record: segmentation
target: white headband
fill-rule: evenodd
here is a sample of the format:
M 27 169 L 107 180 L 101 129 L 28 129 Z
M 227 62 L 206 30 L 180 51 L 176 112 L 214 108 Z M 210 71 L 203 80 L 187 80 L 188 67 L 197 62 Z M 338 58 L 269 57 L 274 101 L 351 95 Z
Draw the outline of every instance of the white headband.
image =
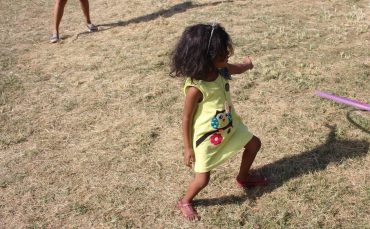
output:
M 212 26 L 211 24 L 212 28 L 209 40 L 207 50 L 207 54 L 208 54 L 211 42 L 211 41 L 213 34 L 215 26 L 215 23 L 212 23 Z

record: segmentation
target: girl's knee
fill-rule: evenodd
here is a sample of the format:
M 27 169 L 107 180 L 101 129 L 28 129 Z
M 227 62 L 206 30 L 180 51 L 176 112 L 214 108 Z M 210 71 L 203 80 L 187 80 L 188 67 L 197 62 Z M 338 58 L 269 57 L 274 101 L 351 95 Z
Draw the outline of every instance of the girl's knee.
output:
M 260 149 L 262 144 L 260 139 L 258 137 L 254 136 L 253 138 L 255 139 L 255 144 L 259 151 L 259 149 Z
M 209 182 L 210 178 L 210 176 L 209 172 L 205 173 L 201 173 L 197 174 L 195 178 L 196 178 L 198 185 L 203 187 L 203 188 L 207 186 Z
M 247 149 L 248 151 L 248 149 L 256 151 L 260 151 L 258 150 L 260 149 L 262 144 L 260 139 L 258 137 L 254 136 L 253 136 L 251 140 L 249 141 L 245 147 L 245 149 Z

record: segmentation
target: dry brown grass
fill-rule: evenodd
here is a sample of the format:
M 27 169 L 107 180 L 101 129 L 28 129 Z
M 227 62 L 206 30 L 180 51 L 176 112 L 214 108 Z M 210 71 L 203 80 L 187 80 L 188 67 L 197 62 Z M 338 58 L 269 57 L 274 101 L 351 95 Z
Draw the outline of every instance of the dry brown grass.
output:
M 84 33 L 82 14 L 77 1 L 69 1 L 61 26 L 61 33 L 66 37 L 61 43 L 54 45 L 47 43 L 50 32 L 52 1 L 0 1 L 0 49 L 0 228 L 230 228 L 370 228 L 370 194 L 369 115 L 358 116 L 351 108 L 312 96 L 317 88 L 370 103 L 369 4 L 364 0 L 302 1 L 214 1 L 202 0 L 183 3 L 175 0 L 145 1 L 91 0 L 92 21 L 100 25 L 101 31 L 93 34 Z M 193 23 L 217 21 L 223 24 L 234 39 L 236 52 L 231 61 L 238 61 L 245 55 L 252 55 L 255 65 L 254 71 L 234 77 L 232 88 L 235 105 L 246 124 L 263 142 L 263 147 L 253 166 L 270 176 L 271 184 L 263 189 L 251 190 L 245 193 L 235 188 L 234 179 L 240 160 L 239 156 L 213 171 L 211 184 L 197 197 L 196 206 L 203 219 L 198 223 L 185 222 L 174 208 L 177 198 L 182 195 L 193 174 L 182 163 L 182 144 L 180 124 L 183 98 L 181 80 L 169 79 L 168 72 L 169 53 L 184 27 Z

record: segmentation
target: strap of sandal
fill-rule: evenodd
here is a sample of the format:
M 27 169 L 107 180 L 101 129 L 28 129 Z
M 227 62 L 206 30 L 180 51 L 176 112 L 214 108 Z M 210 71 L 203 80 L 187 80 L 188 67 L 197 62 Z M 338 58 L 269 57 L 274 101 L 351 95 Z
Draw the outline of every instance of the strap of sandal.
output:
M 180 207 L 192 207 L 192 204 L 190 203 L 184 203 L 180 202 L 179 206 L 180 204 Z

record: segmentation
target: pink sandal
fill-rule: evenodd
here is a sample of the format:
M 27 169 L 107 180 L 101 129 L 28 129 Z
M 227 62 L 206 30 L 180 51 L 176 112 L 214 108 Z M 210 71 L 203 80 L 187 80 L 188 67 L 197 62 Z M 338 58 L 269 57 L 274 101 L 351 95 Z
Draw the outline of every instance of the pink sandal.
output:
M 200 218 L 197 213 L 195 209 L 193 207 L 191 203 L 183 203 L 182 200 L 179 200 L 177 204 L 177 207 L 181 212 L 186 219 L 190 221 L 199 220 Z
M 267 184 L 267 179 L 266 177 L 262 175 L 257 173 L 258 174 L 249 175 L 248 179 L 245 181 L 238 180 L 238 178 L 236 178 L 237 183 L 239 187 L 244 188 L 251 188 L 259 186 L 263 186 Z

